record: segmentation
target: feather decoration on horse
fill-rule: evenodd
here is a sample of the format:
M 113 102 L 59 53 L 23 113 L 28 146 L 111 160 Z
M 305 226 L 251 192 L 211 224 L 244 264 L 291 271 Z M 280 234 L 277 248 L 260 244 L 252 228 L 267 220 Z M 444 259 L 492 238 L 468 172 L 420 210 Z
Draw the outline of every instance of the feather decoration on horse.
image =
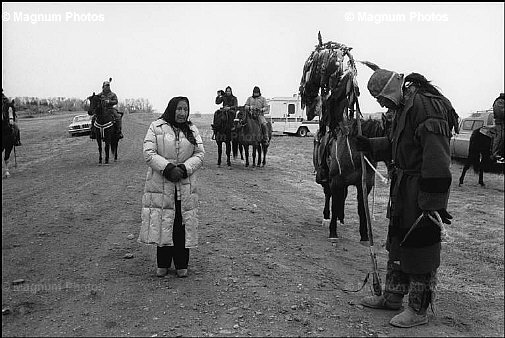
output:
M 349 117 L 347 113 L 347 106 L 354 102 L 354 91 L 352 91 L 354 80 L 357 73 L 354 60 L 350 52 L 351 48 L 343 44 L 330 41 L 323 44 L 320 31 L 317 38 L 319 43 L 311 53 L 304 66 L 299 91 L 301 98 L 302 109 L 307 108 L 306 115 L 308 120 L 312 120 L 315 116 L 319 116 L 322 122 L 322 126 L 328 127 L 330 129 L 336 128 L 339 124 L 334 121 L 342 121 Z M 328 100 L 331 102 L 329 107 L 326 105 Z M 331 95 L 337 95 L 332 98 L 330 100 Z M 345 100 L 349 104 L 344 104 Z M 322 101 L 320 105 L 318 101 Z
M 324 188 L 326 201 L 323 215 L 326 220 L 329 213 L 327 209 L 330 196 L 333 200 L 332 205 L 332 216 L 329 226 L 330 233 L 329 238 L 333 241 L 337 239 L 337 217 L 342 223 L 344 218 L 343 203 L 347 194 L 347 186 L 355 185 L 358 192 L 358 211 L 360 218 L 360 229 L 361 241 L 369 243 L 372 268 L 365 281 L 372 275 L 373 294 L 381 295 L 381 285 L 374 248 L 367 196 L 374 184 L 374 174 L 367 171 L 363 152 L 353 152 L 355 144 L 356 133 L 351 134 L 349 129 L 355 124 L 357 128 L 357 135 L 363 135 L 361 123 L 362 118 L 358 101 L 359 91 L 356 79 L 357 71 L 354 59 L 350 52 L 352 48 L 340 43 L 332 42 L 323 43 L 320 32 L 318 36 L 318 43 L 304 65 L 302 79 L 299 90 L 302 101 L 302 108 L 307 107 L 306 114 L 308 120 L 312 120 L 317 114 L 320 118 L 320 127 L 314 143 L 314 165 L 319 171 L 316 179 Z M 329 172 L 329 177 L 322 177 L 321 172 Z M 360 161 L 354 161 L 354 155 L 358 153 Z M 367 66 L 378 67 L 368 61 Z M 319 106 L 321 111 L 315 111 Z

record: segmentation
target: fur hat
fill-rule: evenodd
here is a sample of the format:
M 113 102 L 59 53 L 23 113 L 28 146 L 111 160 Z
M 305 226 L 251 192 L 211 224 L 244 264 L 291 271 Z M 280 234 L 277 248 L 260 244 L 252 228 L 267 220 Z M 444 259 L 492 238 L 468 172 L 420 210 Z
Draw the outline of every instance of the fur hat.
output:
M 391 71 L 383 69 L 377 69 L 372 75 L 369 80 L 367 86 L 372 96 L 376 98 L 380 96 L 389 99 L 397 105 L 400 103 L 402 96 L 402 87 L 404 79 L 404 75 Z

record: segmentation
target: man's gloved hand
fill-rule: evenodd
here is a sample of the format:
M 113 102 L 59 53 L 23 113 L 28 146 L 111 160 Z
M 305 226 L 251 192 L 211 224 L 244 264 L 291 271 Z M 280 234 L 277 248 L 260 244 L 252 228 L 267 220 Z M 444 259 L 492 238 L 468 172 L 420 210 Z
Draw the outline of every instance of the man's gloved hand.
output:
M 437 211 L 443 223 L 447 224 L 451 224 L 452 215 L 449 214 L 446 209 L 439 209 Z M 437 220 L 437 215 L 436 217 L 435 211 L 423 211 L 424 215 L 432 219 L 433 220 Z
M 372 150 L 371 144 L 369 138 L 366 137 L 361 135 L 357 135 L 356 138 L 356 142 L 357 150 L 363 152 L 371 152 Z

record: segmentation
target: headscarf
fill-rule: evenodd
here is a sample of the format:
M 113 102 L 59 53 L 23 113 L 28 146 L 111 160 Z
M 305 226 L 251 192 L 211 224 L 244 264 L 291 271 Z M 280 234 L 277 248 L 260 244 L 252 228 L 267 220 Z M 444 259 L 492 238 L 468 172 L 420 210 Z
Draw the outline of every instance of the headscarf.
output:
M 383 69 L 377 69 L 370 78 L 368 82 L 368 89 L 372 96 L 376 98 L 380 96 L 386 98 L 390 100 L 398 106 L 402 99 L 403 95 L 402 91 L 403 79 L 403 74 L 399 74 L 395 72 Z
M 172 128 L 177 128 L 181 129 L 186 137 L 193 145 L 197 144 L 196 140 L 190 127 L 192 123 L 189 119 L 189 98 L 180 96 L 178 97 L 173 97 L 169 102 L 166 109 L 161 117 L 164 120 L 172 126 Z M 185 101 L 188 106 L 188 115 L 185 122 L 181 123 L 177 123 L 175 120 L 175 114 L 177 106 L 180 101 Z
M 253 92 L 252 96 L 254 97 L 258 97 L 261 96 L 260 88 L 256 86 L 253 88 Z M 255 96 L 255 94 L 256 93 L 259 95 Z

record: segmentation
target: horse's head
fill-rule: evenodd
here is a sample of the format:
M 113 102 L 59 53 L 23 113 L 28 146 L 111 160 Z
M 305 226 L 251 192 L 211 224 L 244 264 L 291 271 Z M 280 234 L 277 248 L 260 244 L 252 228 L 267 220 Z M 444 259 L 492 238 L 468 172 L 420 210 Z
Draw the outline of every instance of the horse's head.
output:
M 231 129 L 232 127 L 233 120 L 234 116 L 234 112 L 231 110 L 226 110 L 223 108 L 219 108 L 221 109 L 216 110 L 214 114 L 212 126 L 213 131 L 219 131 L 224 132 Z
M 387 135 L 385 134 L 386 130 L 384 128 L 383 121 L 377 119 L 369 118 L 365 120 L 362 120 L 361 126 L 362 130 L 362 135 L 371 138 L 377 137 L 381 137 Z M 357 135 L 357 131 L 356 129 L 356 133 Z
M 95 92 L 93 92 L 93 94 L 87 98 L 89 100 L 90 104 L 88 112 L 89 115 L 100 114 L 102 113 L 102 104 L 100 96 L 95 94 Z
M 234 130 L 238 130 L 244 127 L 247 123 L 248 115 L 246 110 L 244 106 L 241 106 L 237 108 L 234 120 L 233 121 L 233 126 Z
M 308 121 L 311 121 L 317 116 L 321 117 L 322 111 L 322 101 L 321 96 L 317 95 L 311 102 L 307 104 L 306 109 L 306 116 Z

